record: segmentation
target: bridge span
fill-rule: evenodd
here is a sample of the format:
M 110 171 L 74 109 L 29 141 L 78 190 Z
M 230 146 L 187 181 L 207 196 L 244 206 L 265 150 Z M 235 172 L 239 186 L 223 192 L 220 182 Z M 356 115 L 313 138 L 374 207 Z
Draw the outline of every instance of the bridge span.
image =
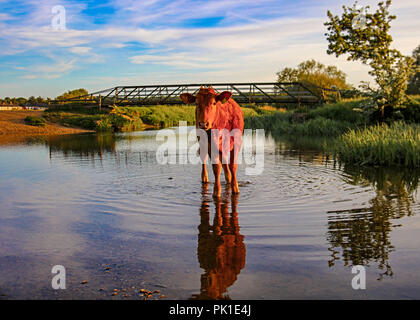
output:
M 158 85 L 128 86 L 118 86 L 62 101 L 65 102 L 76 102 L 89 104 L 96 103 L 101 106 L 114 105 L 169 105 L 182 104 L 179 94 L 186 92 L 194 94 L 198 91 L 201 86 L 207 87 L 212 85 L 216 92 L 231 91 L 235 100 L 239 103 L 258 103 L 301 104 L 317 104 L 323 101 L 323 98 L 312 89 L 300 82 L 289 82 L 285 83 L 273 82 L 263 82 L 259 83 L 210 83 L 188 84 Z

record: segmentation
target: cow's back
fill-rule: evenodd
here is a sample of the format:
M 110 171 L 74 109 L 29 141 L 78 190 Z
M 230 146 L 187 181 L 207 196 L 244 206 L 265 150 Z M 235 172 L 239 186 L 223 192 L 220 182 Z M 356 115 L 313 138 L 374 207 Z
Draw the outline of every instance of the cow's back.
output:
M 226 103 L 222 104 L 221 102 L 218 103 L 219 113 L 218 117 L 216 121 L 213 125 L 214 128 L 219 129 L 227 129 L 230 131 L 234 129 L 240 129 L 242 132 L 244 128 L 244 123 L 243 114 L 241 109 L 239 105 L 233 99 L 229 99 Z

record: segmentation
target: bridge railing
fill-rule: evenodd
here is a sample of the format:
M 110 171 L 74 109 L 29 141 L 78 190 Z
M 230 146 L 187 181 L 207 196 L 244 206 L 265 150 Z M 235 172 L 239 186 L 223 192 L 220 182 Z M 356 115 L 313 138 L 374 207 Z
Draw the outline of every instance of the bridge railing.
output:
M 263 83 L 224 83 L 190 84 L 158 85 L 132 86 L 120 86 L 69 99 L 63 102 L 82 102 L 91 103 L 94 101 L 102 105 L 147 105 L 170 104 L 182 104 L 179 94 L 187 92 L 194 94 L 199 90 L 201 86 L 207 87 L 211 85 L 216 92 L 231 91 L 234 99 L 239 103 L 283 103 L 314 104 L 322 101 L 322 97 L 318 96 L 315 92 L 300 82 L 281 83 L 275 82 L 265 82 Z

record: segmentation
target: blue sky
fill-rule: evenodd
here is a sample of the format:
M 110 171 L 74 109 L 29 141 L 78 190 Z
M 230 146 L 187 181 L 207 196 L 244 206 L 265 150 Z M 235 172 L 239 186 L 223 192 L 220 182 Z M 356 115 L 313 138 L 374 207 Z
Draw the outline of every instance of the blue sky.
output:
M 347 73 L 349 81 L 356 85 L 362 80 L 369 79 L 367 74 L 368 68 L 356 62 L 348 62 L 344 57 L 339 59 L 326 54 L 327 43 L 324 35 L 327 9 L 341 14 L 341 4 L 352 5 L 354 1 L 310 0 L 221 0 L 203 1 L 181 0 L 140 0 L 78 1 L 40 0 L 8 1 L 0 0 L 0 97 L 40 95 L 44 97 L 54 97 L 68 90 L 82 87 L 94 91 L 119 85 L 162 84 L 200 82 L 275 81 L 276 72 L 287 66 L 293 67 L 305 60 L 313 58 L 326 64 L 335 65 Z M 420 42 L 420 20 L 418 16 L 420 5 L 418 0 L 395 0 L 390 10 L 397 15 L 397 20 L 393 22 L 392 32 L 395 47 L 409 55 Z M 54 16 L 52 8 L 60 4 L 65 9 L 66 25 L 64 30 L 54 30 L 51 23 Z M 358 4 L 376 6 L 377 1 L 360 0 Z

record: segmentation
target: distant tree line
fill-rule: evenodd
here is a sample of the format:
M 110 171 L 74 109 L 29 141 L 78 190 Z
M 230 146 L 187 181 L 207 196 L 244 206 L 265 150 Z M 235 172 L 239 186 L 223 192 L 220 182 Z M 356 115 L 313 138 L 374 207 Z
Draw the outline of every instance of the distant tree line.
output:
M 44 98 L 40 96 L 37 97 L 31 96 L 28 98 L 21 97 L 15 98 L 17 97 L 10 98 L 12 97 L 6 97 L 3 99 L 0 98 L 0 104 L 5 105 L 37 105 L 50 104 L 53 100 L 62 101 L 71 98 L 83 95 L 88 94 L 87 90 L 83 88 L 74 90 L 70 90 L 57 97 L 54 99 L 48 98 Z

